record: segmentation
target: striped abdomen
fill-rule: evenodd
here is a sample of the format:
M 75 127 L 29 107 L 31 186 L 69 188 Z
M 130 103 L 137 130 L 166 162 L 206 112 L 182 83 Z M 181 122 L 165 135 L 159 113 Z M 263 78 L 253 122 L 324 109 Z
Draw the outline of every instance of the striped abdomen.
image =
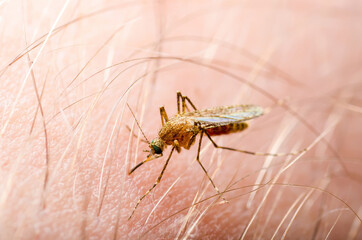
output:
M 227 134 L 236 132 L 241 131 L 247 128 L 248 126 L 249 125 L 245 122 L 241 122 L 239 123 L 231 123 L 227 125 L 220 126 L 216 126 L 211 128 L 206 129 L 207 133 L 211 136 L 218 135 Z

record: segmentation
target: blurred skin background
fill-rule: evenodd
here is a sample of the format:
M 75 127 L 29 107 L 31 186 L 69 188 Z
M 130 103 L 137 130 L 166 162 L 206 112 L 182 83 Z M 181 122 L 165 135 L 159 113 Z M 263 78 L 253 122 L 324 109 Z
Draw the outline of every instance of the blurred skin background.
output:
M 0 1 L 1 50 L 0 93 L 0 162 L 0 233 L 1 239 L 220 239 L 361 239 L 361 190 L 362 36 L 362 4 L 357 1 L 207 1 L 30 1 Z M 148 155 L 141 151 L 149 148 L 125 103 L 130 105 L 148 139 L 156 137 L 161 125 L 159 106 L 165 106 L 169 118 L 177 113 L 176 90 L 188 96 L 199 109 L 234 104 L 255 104 L 266 108 L 266 114 L 249 122 L 249 128 L 242 132 L 213 138 L 220 145 L 256 152 L 288 153 L 308 148 L 306 152 L 288 157 L 263 157 L 215 149 L 207 138 L 202 139 L 201 161 L 229 203 L 222 202 L 196 161 L 197 145 L 173 155 L 161 182 L 141 203 L 131 219 L 127 221 L 137 201 L 152 185 L 159 175 L 171 148 L 165 150 L 164 157 L 145 164 L 129 176 L 128 171 Z

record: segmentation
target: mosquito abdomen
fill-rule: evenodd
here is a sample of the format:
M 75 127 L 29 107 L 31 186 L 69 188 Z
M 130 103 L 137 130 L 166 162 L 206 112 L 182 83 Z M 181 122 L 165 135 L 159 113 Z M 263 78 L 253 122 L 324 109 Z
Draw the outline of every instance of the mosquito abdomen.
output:
M 209 135 L 212 136 L 226 134 L 242 131 L 248 127 L 248 124 L 245 122 L 241 122 L 239 123 L 231 123 L 227 125 L 221 126 L 216 126 L 212 128 L 210 128 L 206 130 Z

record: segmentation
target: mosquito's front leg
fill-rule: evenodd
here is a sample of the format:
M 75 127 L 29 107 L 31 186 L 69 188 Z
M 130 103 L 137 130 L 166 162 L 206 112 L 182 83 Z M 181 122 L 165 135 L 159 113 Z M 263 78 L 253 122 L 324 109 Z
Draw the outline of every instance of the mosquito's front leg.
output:
M 133 215 L 138 206 L 143 199 L 154 189 L 161 180 L 164 173 L 171 157 L 173 152 L 175 148 L 176 147 L 172 147 L 171 151 L 167 159 L 159 176 L 153 186 L 137 201 L 136 205 L 133 210 L 131 214 L 128 219 L 129 220 Z
M 162 126 L 167 122 L 168 122 L 168 117 L 164 107 L 162 107 L 164 106 L 160 107 L 160 114 L 161 118 Z

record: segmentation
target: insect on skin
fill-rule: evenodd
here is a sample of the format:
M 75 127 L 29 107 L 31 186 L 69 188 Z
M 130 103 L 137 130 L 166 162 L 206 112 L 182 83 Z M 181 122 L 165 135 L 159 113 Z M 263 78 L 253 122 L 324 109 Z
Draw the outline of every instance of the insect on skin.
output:
M 173 146 L 160 174 L 153 186 L 138 200 L 129 218 L 131 218 L 140 203 L 157 185 L 160 181 L 162 177 L 174 151 L 180 152 L 182 147 L 188 150 L 195 142 L 196 136 L 200 134 L 196 159 L 210 181 L 212 185 L 221 197 L 225 200 L 199 159 L 201 144 L 204 134 L 211 141 L 214 147 L 239 152 L 256 155 L 267 155 L 271 156 L 294 155 L 295 153 L 280 154 L 266 153 L 259 153 L 220 146 L 214 142 L 211 136 L 227 134 L 242 131 L 248 127 L 246 121 L 263 115 L 264 111 L 262 107 L 254 105 L 237 105 L 217 107 L 202 110 L 198 110 L 188 97 L 183 95 L 177 91 L 177 104 L 178 114 L 171 118 L 168 117 L 164 107 L 160 108 L 162 126 L 156 138 L 149 142 L 141 129 L 141 131 L 149 145 L 150 150 L 144 150 L 149 153 L 146 159 L 138 164 L 130 170 L 129 174 L 131 174 L 138 168 L 145 163 L 152 160 L 163 156 L 163 152 L 168 145 Z M 190 104 L 194 111 L 189 111 L 186 101 Z

